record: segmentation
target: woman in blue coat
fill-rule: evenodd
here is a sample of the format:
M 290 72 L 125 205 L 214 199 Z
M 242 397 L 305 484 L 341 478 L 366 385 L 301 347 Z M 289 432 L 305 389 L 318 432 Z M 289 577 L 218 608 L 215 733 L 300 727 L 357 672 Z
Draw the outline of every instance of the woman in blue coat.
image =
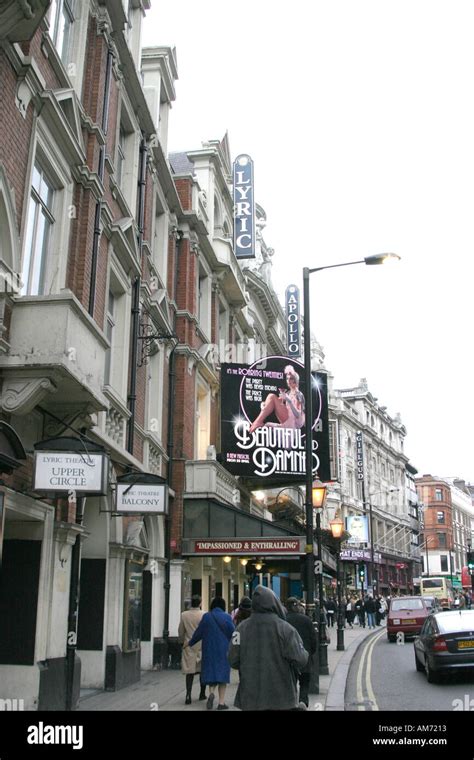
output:
M 210 693 L 207 702 L 207 709 L 212 709 L 215 696 L 215 689 L 218 685 L 219 703 L 217 709 L 223 711 L 229 707 L 224 703 L 226 686 L 230 681 L 230 667 L 227 655 L 230 639 L 235 628 L 230 615 L 226 613 L 226 604 L 224 599 L 217 597 L 212 600 L 211 611 L 203 616 L 198 626 L 189 642 L 189 646 L 193 646 L 202 640 L 202 651 L 201 678 L 202 684 L 208 684 Z

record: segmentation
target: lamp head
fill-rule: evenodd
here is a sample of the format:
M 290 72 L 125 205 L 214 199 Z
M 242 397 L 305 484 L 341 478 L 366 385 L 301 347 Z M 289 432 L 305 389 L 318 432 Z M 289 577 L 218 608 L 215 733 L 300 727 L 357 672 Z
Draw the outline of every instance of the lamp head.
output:
M 342 535 L 344 528 L 344 523 L 342 519 L 338 513 L 337 513 L 332 521 L 329 522 L 330 527 L 332 535 L 334 539 L 340 539 Z
M 326 494 L 327 486 L 323 484 L 319 483 L 313 483 L 312 490 L 312 505 L 314 509 L 322 509 L 324 506 Z
M 397 261 L 401 259 L 401 257 L 394 253 L 383 253 L 363 258 L 366 265 L 379 265 L 384 263 Z
M 229 556 L 224 556 L 223 558 L 223 562 L 227 564 L 229 564 L 232 560 L 233 559 Z

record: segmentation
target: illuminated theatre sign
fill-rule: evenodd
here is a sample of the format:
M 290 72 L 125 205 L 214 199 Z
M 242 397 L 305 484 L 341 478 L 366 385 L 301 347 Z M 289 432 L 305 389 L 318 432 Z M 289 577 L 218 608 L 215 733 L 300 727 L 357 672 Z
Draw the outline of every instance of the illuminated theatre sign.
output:
M 191 539 L 187 541 L 187 547 L 186 554 L 207 555 L 254 555 L 258 554 L 267 555 L 303 555 L 305 552 L 305 537 L 280 537 L 276 538 L 259 538 L 233 539 L 211 540 L 213 539 Z
M 304 480 L 306 467 L 305 440 L 305 400 L 307 392 L 304 382 L 304 369 L 301 363 L 288 357 L 270 356 L 251 365 L 221 364 L 221 384 L 222 388 L 221 417 L 222 464 L 233 474 L 254 477 L 266 478 L 270 477 L 297 482 Z M 312 474 L 323 481 L 330 481 L 330 476 L 327 393 L 327 381 L 325 373 L 312 373 Z
M 285 292 L 287 328 L 287 344 L 288 356 L 296 358 L 299 358 L 301 353 L 300 326 L 300 295 L 298 287 L 294 285 L 289 285 Z
M 241 154 L 237 157 L 233 165 L 233 189 L 234 211 L 234 253 L 238 259 L 255 258 L 255 227 L 253 161 L 249 156 Z

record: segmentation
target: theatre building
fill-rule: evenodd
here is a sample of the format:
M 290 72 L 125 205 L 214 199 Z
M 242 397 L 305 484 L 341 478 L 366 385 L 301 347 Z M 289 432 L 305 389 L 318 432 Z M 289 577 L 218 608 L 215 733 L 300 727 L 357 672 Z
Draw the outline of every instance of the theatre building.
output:
M 0 231 L 0 459 L 3 483 L 0 488 L 0 546 L 3 550 L 0 595 L 0 699 L 22 698 L 26 709 L 57 710 L 76 706 L 80 688 L 117 689 L 140 678 L 141 669 L 153 668 L 155 641 L 165 634 L 170 595 L 181 601 L 180 579 L 176 583 L 167 563 L 165 529 L 168 500 L 168 395 L 171 353 L 176 340 L 170 303 L 175 291 L 177 228 L 183 210 L 166 160 L 168 115 L 177 75 L 174 50 L 156 47 L 140 56 L 140 28 L 149 0 L 124 4 L 118 0 L 22 3 L 6 0 L 0 10 Z M 80 587 L 79 612 L 75 602 Z

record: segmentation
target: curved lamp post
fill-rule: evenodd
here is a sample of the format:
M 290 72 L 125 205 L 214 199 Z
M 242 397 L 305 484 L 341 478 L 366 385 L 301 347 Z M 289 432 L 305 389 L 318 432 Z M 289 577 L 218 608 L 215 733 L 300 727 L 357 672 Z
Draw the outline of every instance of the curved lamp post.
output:
M 315 583 L 314 574 L 315 566 L 314 543 L 313 505 L 312 496 L 313 479 L 312 454 L 312 430 L 313 426 L 312 401 L 311 351 L 310 330 L 310 304 L 309 279 L 311 274 L 322 270 L 358 264 L 378 265 L 401 258 L 395 253 L 384 253 L 368 257 L 360 260 L 314 268 L 303 268 L 304 338 L 304 370 L 306 394 L 305 414 L 306 492 L 305 506 L 306 514 L 306 539 L 307 543 L 305 555 L 306 569 L 306 594 L 307 612 L 314 622 L 315 616 Z M 320 517 L 317 513 L 318 558 L 322 571 L 318 574 L 319 598 L 319 658 L 321 674 L 328 674 L 327 653 L 323 607 L 323 588 Z
M 338 605 L 337 626 L 337 651 L 344 651 L 344 615 L 342 607 L 342 584 L 340 574 L 340 561 L 341 539 L 344 529 L 344 523 L 338 512 L 337 512 L 333 520 L 329 522 L 330 527 L 333 538 L 338 540 L 336 572 L 337 580 L 337 601 Z

